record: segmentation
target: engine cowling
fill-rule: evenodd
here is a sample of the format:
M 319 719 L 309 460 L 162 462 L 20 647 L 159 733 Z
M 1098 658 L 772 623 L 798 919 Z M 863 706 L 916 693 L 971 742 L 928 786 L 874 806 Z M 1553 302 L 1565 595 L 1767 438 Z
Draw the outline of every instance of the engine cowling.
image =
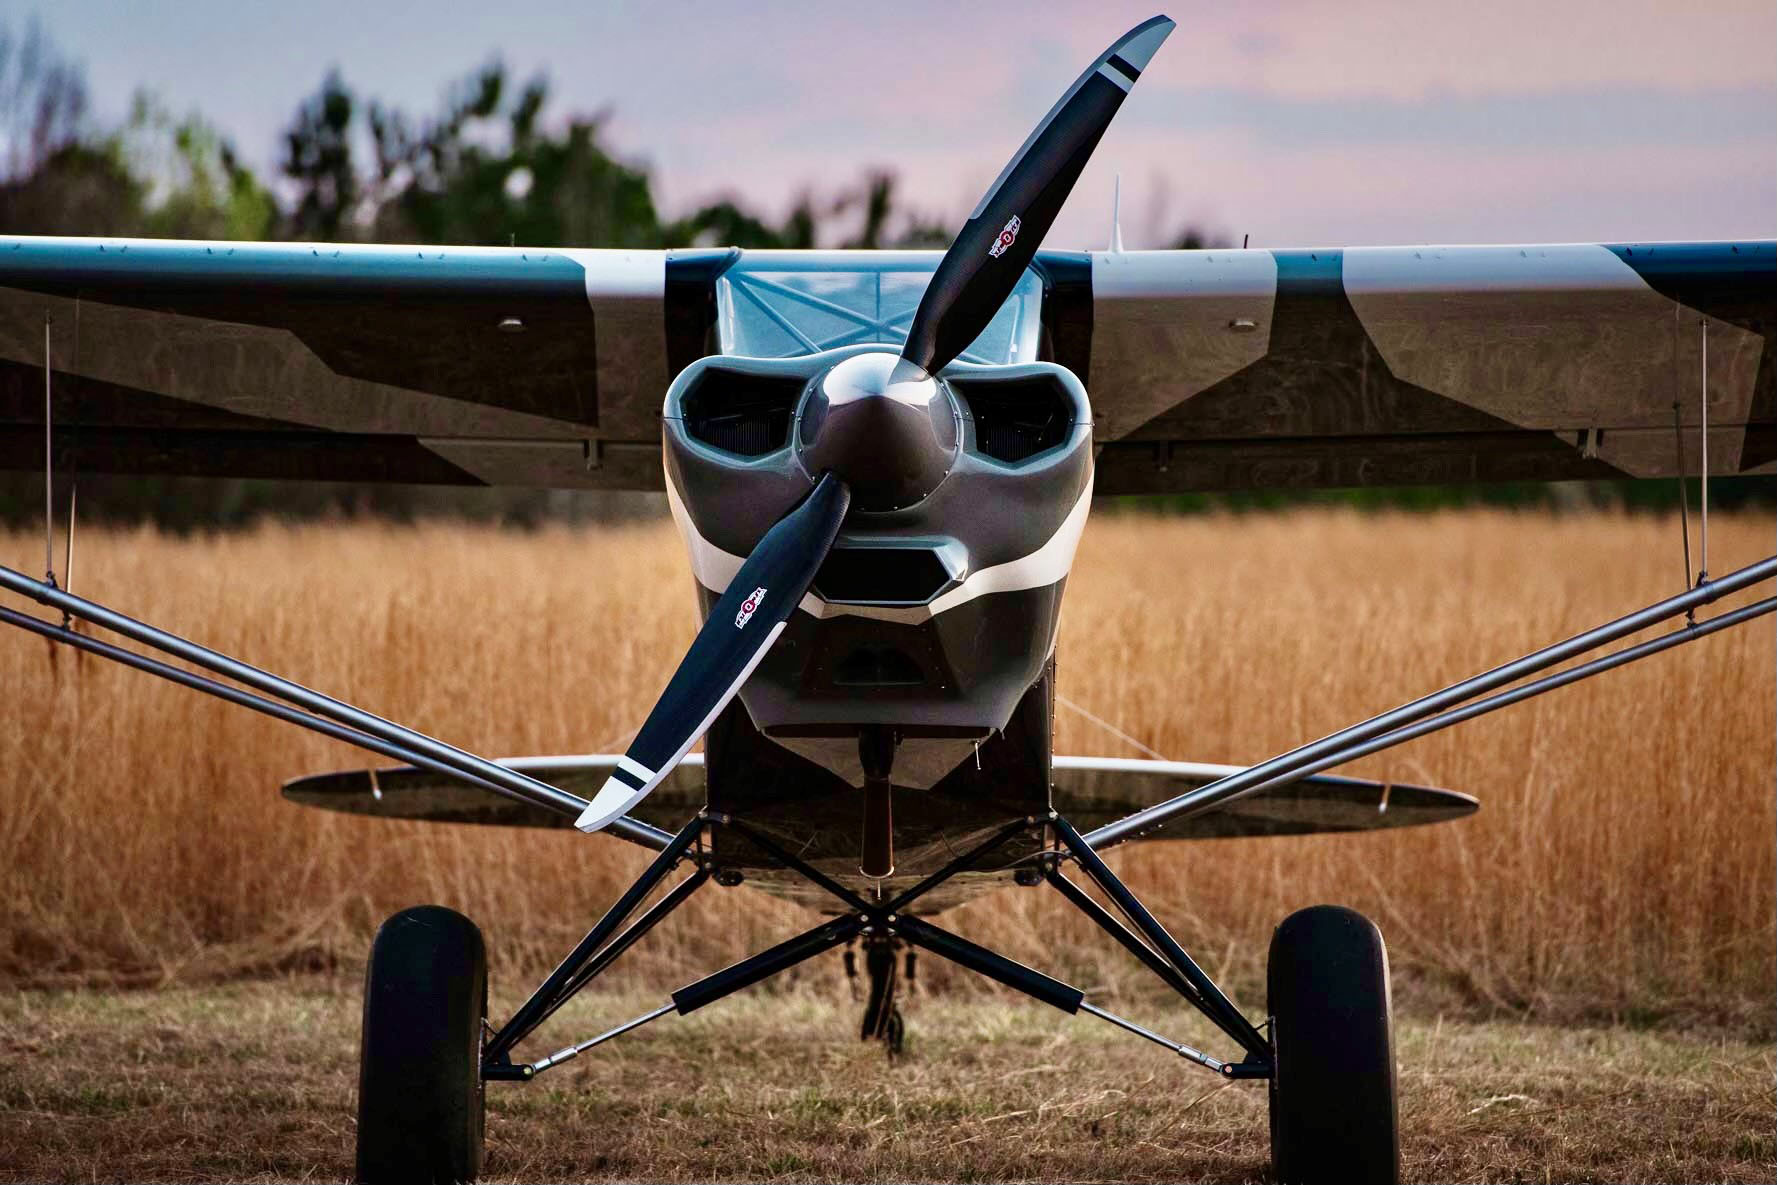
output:
M 740 693 L 756 728 L 796 749 L 799 733 L 854 724 L 891 724 L 903 732 L 967 740 L 1003 726 L 1052 653 L 1062 588 L 1089 502 L 1092 470 L 1090 408 L 1075 375 L 1054 363 L 985 366 L 955 363 L 935 377 L 922 376 L 879 347 L 858 347 L 791 359 L 706 358 L 692 365 L 671 385 L 662 415 L 669 500 L 688 547 L 704 613 L 763 534 L 830 469 L 853 487 L 853 504 L 836 545 L 780 640 Z

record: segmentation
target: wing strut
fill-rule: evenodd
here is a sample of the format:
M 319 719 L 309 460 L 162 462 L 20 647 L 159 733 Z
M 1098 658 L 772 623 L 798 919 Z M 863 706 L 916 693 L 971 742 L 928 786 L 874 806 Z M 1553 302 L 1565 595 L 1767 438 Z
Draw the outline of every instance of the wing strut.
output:
M 1720 615 L 1702 624 L 1688 624 L 1664 636 L 1459 708 L 1465 701 L 1734 593 L 1777 577 L 1776 555 L 1639 611 L 1570 638 L 1419 699 L 1097 829 L 1084 836 L 1085 845 L 1096 850 L 1127 840 L 1175 819 L 1200 814 L 1247 795 L 1284 786 L 1319 771 L 1648 656 L 1777 610 L 1777 596 Z
M 286 702 L 282 703 L 177 668 L 2 607 L 0 621 L 317 732 L 420 767 L 454 776 L 493 792 L 576 818 L 588 805 L 584 799 L 353 706 L 128 617 L 12 569 L 0 565 L 0 586 Z M 661 830 L 626 817 L 615 820 L 608 829 L 623 838 L 656 850 L 664 850 L 672 837 Z

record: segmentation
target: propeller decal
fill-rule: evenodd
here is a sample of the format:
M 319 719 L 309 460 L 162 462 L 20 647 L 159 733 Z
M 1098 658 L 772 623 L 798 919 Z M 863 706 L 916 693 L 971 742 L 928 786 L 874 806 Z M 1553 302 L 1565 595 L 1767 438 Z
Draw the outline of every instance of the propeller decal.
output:
M 987 326 L 1030 263 L 1102 135 L 1144 67 L 1174 27 L 1172 20 L 1158 15 L 1126 33 L 1087 68 L 1031 134 L 981 200 L 939 264 L 917 310 L 901 356 L 920 372 L 930 376 L 955 359 Z
M 710 612 L 699 633 L 622 759 L 575 824 L 581 831 L 597 831 L 628 811 L 658 785 L 709 727 L 771 649 L 831 549 L 851 500 L 847 484 L 829 474 L 822 477 L 807 498 L 766 533 Z

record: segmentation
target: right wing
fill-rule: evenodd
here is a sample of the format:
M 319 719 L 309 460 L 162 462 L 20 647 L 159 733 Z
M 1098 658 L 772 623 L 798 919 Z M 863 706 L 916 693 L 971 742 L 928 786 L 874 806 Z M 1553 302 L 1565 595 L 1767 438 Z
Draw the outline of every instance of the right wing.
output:
M 684 284 L 732 253 L 0 237 L 0 468 L 38 469 L 43 461 L 45 322 L 49 322 L 55 448 L 62 462 L 83 472 L 595 488 L 661 488 L 658 410 L 671 375 L 707 350 L 713 316 L 705 283 Z
M 300 805 L 383 818 L 553 828 L 573 828 L 575 819 L 525 802 L 512 800 L 454 778 L 409 766 L 321 773 L 293 779 L 282 786 L 283 797 Z M 686 754 L 635 813 L 642 821 L 677 832 L 707 800 L 702 753 Z M 578 756 L 506 758 L 496 762 L 568 792 L 590 800 L 620 763 L 620 754 Z

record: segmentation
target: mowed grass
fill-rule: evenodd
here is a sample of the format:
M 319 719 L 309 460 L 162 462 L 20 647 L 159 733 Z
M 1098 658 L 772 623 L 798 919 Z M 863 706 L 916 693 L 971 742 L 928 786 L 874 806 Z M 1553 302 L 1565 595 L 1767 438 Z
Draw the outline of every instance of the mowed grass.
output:
M 855 1038 L 857 1004 L 831 980 L 786 993 L 740 995 L 684 1018 L 670 1016 L 523 1084 L 490 1084 L 487 1174 L 492 1180 L 1255 1181 L 1268 1179 L 1264 1084 L 1230 1084 L 1096 1021 L 1010 1000 L 912 999 L 909 1053 L 896 1063 Z M 340 1180 L 350 1177 L 355 1108 L 356 982 L 309 978 L 150 992 L 16 992 L 0 999 L 0 1180 Z M 1616 1181 L 1769 1180 L 1777 1163 L 1771 1119 L 1774 1060 L 1769 1046 L 1723 1035 L 1418 1018 L 1403 1021 L 1398 1032 L 1405 1179 L 1449 1181 L 1600 1180 Z M 653 1007 L 659 994 L 589 992 L 557 1018 L 564 1034 L 588 1034 Z M 1182 1019 L 1175 1007 L 1144 1018 L 1169 1027 Z
M 1290 910 L 1322 900 L 1352 904 L 1382 924 L 1404 1000 L 1480 1014 L 1739 1023 L 1769 1033 L 1774 980 L 1774 634 L 1770 618 L 1356 763 L 1350 772 L 1463 789 L 1482 799 L 1480 814 L 1457 824 L 1364 836 L 1131 845 L 1115 863 L 1199 958 L 1257 1009 L 1269 929 Z M 484 925 L 503 985 L 550 966 L 647 859 L 619 841 L 568 834 L 374 821 L 291 807 L 275 789 L 293 775 L 368 763 L 368 754 L 10 630 L 0 647 L 0 984 L 154 986 L 360 965 L 376 923 L 394 909 L 428 900 L 456 906 Z M 1250 763 L 1679 590 L 1683 574 L 1676 519 L 1471 512 L 1424 515 L 1305 511 L 1286 515 L 1171 518 L 1101 513 L 1090 522 L 1068 590 L 1058 659 L 1060 696 L 1171 758 Z M 528 533 L 467 526 L 315 525 L 186 538 L 93 529 L 80 537 L 77 591 L 489 756 L 622 749 L 695 630 L 689 575 L 676 533 L 661 523 Z M 1047 888 L 1003 892 L 955 913 L 952 925 L 1015 956 L 1118 992 L 1144 992 L 1148 982 Z M 619 983 L 702 973 L 810 924 L 800 910 L 752 892 L 706 890 L 613 969 Z M 1777 550 L 1769 515 L 1714 516 L 1710 562 L 1717 575 Z M 1063 705 L 1057 751 L 1135 756 L 1138 750 Z M 41 563 L 41 537 L 0 536 L 0 555 L 30 571 Z

